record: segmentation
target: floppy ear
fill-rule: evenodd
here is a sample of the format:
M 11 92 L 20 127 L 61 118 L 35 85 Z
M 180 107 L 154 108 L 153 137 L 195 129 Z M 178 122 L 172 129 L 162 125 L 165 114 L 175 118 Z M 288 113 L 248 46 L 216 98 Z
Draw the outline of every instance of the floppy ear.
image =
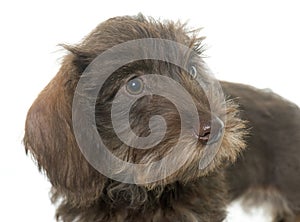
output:
M 63 48 L 72 53 L 73 56 L 72 61 L 73 66 L 76 68 L 76 72 L 79 74 L 81 74 L 87 67 L 97 55 L 97 53 L 92 51 L 94 50 L 93 48 L 91 49 L 87 47 L 87 49 L 84 49 L 84 47 L 81 47 L 64 44 L 60 44 Z
M 65 197 L 75 205 L 79 206 L 88 204 L 98 198 L 102 190 L 104 182 L 104 177 L 88 164 L 77 145 L 72 128 L 72 102 L 75 89 L 78 79 L 78 67 L 74 66 L 74 61 L 79 61 L 77 56 L 71 53 L 65 57 L 61 68 L 58 73 L 39 95 L 32 105 L 28 112 L 25 127 L 24 145 L 27 153 L 29 151 L 36 160 L 40 171 L 44 171 L 52 184 L 56 194 Z

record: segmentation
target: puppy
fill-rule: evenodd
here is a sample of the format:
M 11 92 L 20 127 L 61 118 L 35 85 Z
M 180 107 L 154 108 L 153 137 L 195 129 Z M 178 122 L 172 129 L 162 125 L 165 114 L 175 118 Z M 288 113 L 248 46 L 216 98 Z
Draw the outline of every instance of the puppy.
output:
M 58 205 L 56 220 L 82 222 L 99 221 L 171 221 L 223 221 L 226 216 L 226 207 L 230 201 L 244 196 L 244 205 L 249 206 L 264 202 L 270 204 L 274 217 L 274 221 L 295 221 L 295 216 L 300 213 L 299 174 L 300 115 L 298 107 L 273 93 L 234 83 L 221 82 L 222 94 L 218 90 L 218 82 L 214 81 L 201 59 L 202 47 L 201 42 L 203 38 L 197 37 L 197 31 L 188 30 L 184 24 L 167 21 L 161 22 L 139 15 L 112 18 L 102 23 L 78 45 L 63 45 L 69 52 L 65 57 L 58 73 L 40 94 L 29 110 L 25 126 L 24 144 L 26 151 L 31 153 L 37 162 L 39 169 L 46 173 L 52 185 L 52 201 Z M 156 138 L 162 135 L 158 143 L 151 139 L 138 148 L 140 139 L 151 138 Z M 102 78 L 111 66 L 117 66 L 107 78 Z M 117 54 L 111 52 L 119 45 L 123 46 Z M 142 55 L 142 59 L 125 60 L 131 56 L 136 58 Z M 152 117 L 164 119 L 155 124 Z M 99 56 L 104 58 L 99 63 L 95 62 Z M 151 57 L 152 50 L 158 58 Z M 158 94 L 156 90 L 161 92 L 164 96 Z M 103 83 L 99 90 L 99 82 Z

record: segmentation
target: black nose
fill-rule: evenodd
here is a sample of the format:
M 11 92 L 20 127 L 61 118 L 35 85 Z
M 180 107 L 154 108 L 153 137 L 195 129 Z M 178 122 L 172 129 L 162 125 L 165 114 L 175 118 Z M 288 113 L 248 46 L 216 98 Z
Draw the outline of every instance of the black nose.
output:
M 209 145 L 217 142 L 222 138 L 224 131 L 224 125 L 223 121 L 218 118 L 219 117 L 214 117 L 211 121 L 203 122 L 200 123 L 200 127 L 198 137 L 199 141 L 205 144 Z

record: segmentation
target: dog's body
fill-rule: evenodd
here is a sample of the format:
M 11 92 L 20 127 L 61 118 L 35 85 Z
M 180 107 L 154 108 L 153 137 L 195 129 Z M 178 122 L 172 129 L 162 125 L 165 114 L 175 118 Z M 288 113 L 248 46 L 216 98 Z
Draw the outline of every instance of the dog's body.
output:
M 120 221 L 151 221 L 155 222 L 182 221 L 222 221 L 226 216 L 226 207 L 229 201 L 245 195 L 245 204 L 251 205 L 260 202 L 267 202 L 273 206 L 274 221 L 295 221 L 295 215 L 300 214 L 300 181 L 299 177 L 300 163 L 300 112 L 297 106 L 281 98 L 273 93 L 238 84 L 221 82 L 225 95 L 234 99 L 226 102 L 226 123 L 221 147 L 211 163 L 204 169 L 198 169 L 200 158 L 204 158 L 203 149 L 208 134 L 215 138 L 215 143 L 222 138 L 218 135 L 201 127 L 197 136 L 198 142 L 192 144 L 188 128 L 183 148 L 186 158 L 182 167 L 173 174 L 161 180 L 145 184 L 129 184 L 113 180 L 103 175 L 91 166 L 80 151 L 73 132 L 72 115 L 72 106 L 75 90 L 82 73 L 96 56 L 118 44 L 135 39 L 148 38 L 168 39 L 185 45 L 192 48 L 200 42 L 193 34 L 189 36 L 184 26 L 178 23 L 149 21 L 142 16 L 114 18 L 100 25 L 78 46 L 65 46 L 71 53 L 65 57 L 61 70 L 43 91 L 31 107 L 27 117 L 24 142 L 26 149 L 30 151 L 38 162 L 39 168 L 45 171 L 53 186 L 52 194 L 54 202 L 58 202 L 57 218 L 66 221 L 91 222 Z M 146 164 L 165 156 L 177 141 L 178 133 L 181 125 L 176 107 L 163 98 L 153 96 L 140 99 L 132 110 L 131 127 L 138 136 L 149 135 L 148 123 L 151 116 L 160 115 L 165 118 L 168 128 L 165 139 L 156 146 L 155 152 L 147 150 L 136 150 L 123 144 L 114 133 L 110 117 L 112 100 L 121 85 L 130 83 L 131 79 L 147 82 L 142 75 L 148 73 L 158 73 L 177 80 L 187 89 L 192 96 L 201 117 L 200 121 L 202 125 L 211 124 L 210 108 L 207 98 L 199 85 L 186 76 L 185 72 L 165 63 L 159 63 L 152 61 L 139 61 L 117 70 L 103 86 L 96 104 L 96 118 L 97 130 L 114 155 L 125 161 Z M 199 76 L 206 79 L 206 75 L 199 64 Z M 127 97 L 136 96 L 124 91 Z M 220 131 L 224 127 L 219 125 Z
M 229 95 L 238 99 L 242 111 L 241 116 L 248 121 L 251 128 L 249 136 L 247 139 L 247 147 L 235 164 L 228 169 L 226 173 L 226 177 L 229 184 L 230 194 L 233 199 L 244 196 L 243 204 L 246 206 L 254 206 L 260 204 L 266 204 L 270 206 L 274 216 L 274 221 L 294 221 L 293 214 L 300 214 L 300 163 L 299 159 L 300 155 L 300 125 L 299 127 L 300 120 L 299 107 L 268 90 L 259 90 L 252 87 L 238 84 L 224 83 L 222 85 L 225 92 Z

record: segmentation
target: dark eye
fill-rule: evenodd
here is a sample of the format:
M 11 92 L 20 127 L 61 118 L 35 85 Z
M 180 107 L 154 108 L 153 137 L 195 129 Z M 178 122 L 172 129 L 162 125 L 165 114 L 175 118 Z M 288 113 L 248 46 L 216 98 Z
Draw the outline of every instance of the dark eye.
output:
M 190 66 L 188 72 L 189 70 L 189 73 L 194 80 L 196 78 L 198 73 L 197 70 L 196 66 L 192 65 Z
M 141 78 L 137 77 L 132 79 L 127 82 L 126 90 L 131 94 L 136 95 L 141 93 L 142 91 L 143 93 L 144 85 L 144 84 Z

